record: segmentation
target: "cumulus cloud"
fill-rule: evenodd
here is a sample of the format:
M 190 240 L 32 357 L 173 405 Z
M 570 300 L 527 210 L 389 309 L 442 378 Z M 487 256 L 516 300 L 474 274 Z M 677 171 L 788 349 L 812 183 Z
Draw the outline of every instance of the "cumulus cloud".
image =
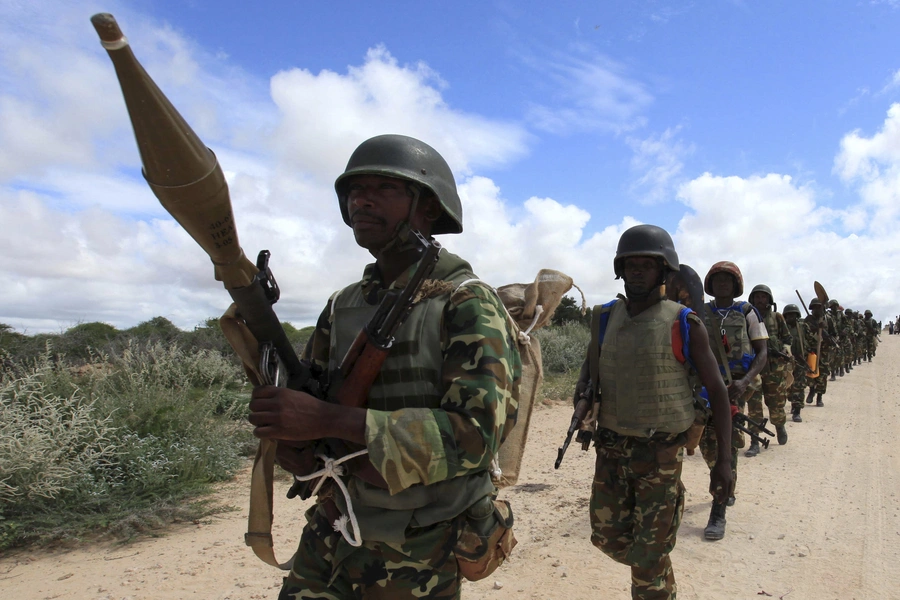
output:
M 113 5 L 140 59 L 204 140 L 216 151 L 229 183 L 242 246 L 252 259 L 263 247 L 273 252 L 271 265 L 284 293 L 276 309 L 283 319 L 299 324 L 312 323 L 330 292 L 355 279 L 370 257 L 354 244 L 351 232 L 341 221 L 332 185 L 354 147 L 366 137 L 388 131 L 422 138 L 440 150 L 456 173 L 465 214 L 465 234 L 440 239 L 449 249 L 469 259 L 480 276 L 495 285 L 532 280 L 539 267 L 556 268 L 573 276 L 593 304 L 610 299 L 621 289 L 612 272 L 612 260 L 620 233 L 637 222 L 621 207 L 598 229 L 589 211 L 554 197 L 508 198 L 484 169 L 514 164 L 534 143 L 524 125 L 457 110 L 442 98 L 448 83 L 424 63 L 400 64 L 385 47 L 375 47 L 345 72 L 292 69 L 274 75 L 267 86 L 186 40 L 174 29 Z M 80 321 L 102 320 L 123 328 L 160 314 L 187 328 L 223 311 L 229 302 L 202 250 L 162 210 L 140 177 L 137 154 L 112 67 L 84 19 L 84 11 L 57 1 L 55 21 L 44 12 L 30 31 L 13 29 L 30 7 L 0 5 L 0 203 L 0 276 L 7 284 L 0 298 L 0 321 L 30 332 L 62 329 Z M 899 291 L 893 262 L 900 248 L 890 233 L 897 225 L 900 109 L 894 106 L 880 131 L 868 137 L 857 131 L 842 140 L 834 171 L 859 194 L 860 202 L 841 212 L 821 207 L 815 185 L 778 174 L 743 177 L 704 174 L 686 182 L 681 160 L 691 147 L 679 140 L 677 128 L 631 141 L 640 193 L 651 197 L 674 186 L 686 212 L 674 233 L 680 256 L 703 274 L 714 261 L 731 258 L 743 267 L 749 285 L 764 282 L 772 286 L 781 305 L 817 278 L 846 303 L 890 314 Z M 534 122 L 549 130 L 565 131 L 576 123 L 604 131 L 626 131 L 640 123 L 640 111 L 653 100 L 643 86 L 626 77 L 622 68 L 602 57 L 552 59 L 539 64 L 564 91 L 568 109 L 533 111 Z M 885 279 L 874 281 L 858 263 L 863 259 L 879 268 Z M 38 35 L 49 45 L 21 50 L 19 41 Z M 77 21 L 81 28 L 76 36 L 68 31 Z
M 886 233 L 895 229 L 897 218 L 900 213 L 900 104 L 893 104 L 889 109 L 881 130 L 870 137 L 866 137 L 858 130 L 849 133 L 841 140 L 840 151 L 835 159 L 834 170 L 843 181 L 857 190 L 861 201 L 855 208 L 856 213 L 864 211 L 871 217 L 867 225 L 879 233 Z

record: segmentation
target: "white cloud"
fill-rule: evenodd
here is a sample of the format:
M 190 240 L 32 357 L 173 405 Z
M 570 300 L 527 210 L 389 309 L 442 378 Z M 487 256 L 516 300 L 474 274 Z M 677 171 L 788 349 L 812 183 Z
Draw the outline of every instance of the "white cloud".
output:
M 644 202 L 653 203 L 668 199 L 673 186 L 680 177 L 684 166 L 684 159 L 694 151 L 694 146 L 678 139 L 680 127 L 666 129 L 662 134 L 654 134 L 647 138 L 627 137 L 626 141 L 635 154 L 631 160 L 631 168 L 638 176 L 630 190 Z
M 841 140 L 839 153 L 835 159 L 834 170 L 844 182 L 856 188 L 861 200 L 860 204 L 853 208 L 854 212 L 866 211 L 870 216 L 868 224 L 873 230 L 884 233 L 895 229 L 897 218 L 900 214 L 900 104 L 893 104 L 889 109 L 881 130 L 870 137 L 866 137 L 857 130 L 848 134 Z
M 524 57 L 523 60 L 547 79 L 552 103 L 531 103 L 528 112 L 528 120 L 538 129 L 554 133 L 563 134 L 575 131 L 587 131 L 598 130 L 618 133 L 632 130 L 643 125 L 646 119 L 640 114 L 654 99 L 642 83 L 628 77 L 623 65 L 583 47 L 576 47 L 574 53 L 569 55 L 552 54 L 547 58 Z
M 497 183 L 479 173 L 481 169 L 512 164 L 527 152 L 530 139 L 523 126 L 463 112 L 448 105 L 441 93 L 448 85 L 425 64 L 400 65 L 385 48 L 376 48 L 344 73 L 295 69 L 276 74 L 270 81 L 271 98 L 261 96 L 251 78 L 184 40 L 177 31 L 115 8 L 137 54 L 180 110 L 216 151 L 228 179 L 242 246 L 252 259 L 263 247 L 273 252 L 271 265 L 284 293 L 276 309 L 283 318 L 298 323 L 313 322 L 329 293 L 357 277 L 369 258 L 340 219 L 332 184 L 355 145 L 370 135 L 391 131 L 423 138 L 442 152 L 458 177 L 465 210 L 465 234 L 441 238 L 443 244 L 470 260 L 478 274 L 495 285 L 532 280 L 539 267 L 555 268 L 571 274 L 594 303 L 610 299 L 621 289 L 612 272 L 612 260 L 620 233 L 638 222 L 626 216 L 590 235 L 590 212 L 555 198 L 505 198 Z M 6 285 L 0 299 L 0 321 L 31 332 L 62 329 L 80 321 L 103 320 L 123 328 L 160 314 L 187 328 L 223 311 L 229 301 L 203 252 L 160 208 L 139 177 L 134 144 L 112 68 L 80 12 L 61 2 L 53 4 L 62 18 L 37 20 L 40 31 L 21 32 L 8 25 L 24 21 L 8 4 L 0 8 L 0 101 L 6 110 L 0 111 L 0 274 Z M 808 290 L 817 278 L 846 303 L 893 315 L 899 277 L 894 264 L 900 245 L 890 233 L 897 226 L 900 108 L 890 109 L 883 129 L 869 138 L 855 131 L 843 139 L 834 170 L 860 193 L 860 203 L 842 212 L 819 207 L 815 187 L 776 173 L 742 178 L 704 174 L 678 186 L 678 198 L 688 209 L 675 234 L 680 256 L 702 274 L 717 260 L 734 259 L 745 270 L 748 286 L 764 281 L 772 286 L 781 305 L 789 301 L 795 287 Z M 640 124 L 640 112 L 653 98 L 617 65 L 596 57 L 541 63 L 556 84 L 567 84 L 562 110 L 546 110 L 544 124 L 564 131 L 577 126 L 621 132 Z M 632 141 L 641 192 L 670 188 L 684 176 L 680 157 L 691 149 L 677 140 L 677 129 Z M 39 34 L 49 45 L 22 56 L 14 40 Z M 78 12 L 79 36 L 67 33 Z M 15 71 L 21 58 L 31 71 Z

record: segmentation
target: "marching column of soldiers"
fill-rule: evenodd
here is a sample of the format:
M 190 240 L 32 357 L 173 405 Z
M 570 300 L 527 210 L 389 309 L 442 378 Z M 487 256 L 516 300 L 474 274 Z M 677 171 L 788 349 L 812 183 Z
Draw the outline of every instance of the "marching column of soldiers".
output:
M 744 302 L 745 284 L 739 266 L 730 261 L 715 262 L 702 281 L 692 269 L 680 262 L 670 235 L 654 225 L 639 225 L 622 233 L 613 263 L 616 276 L 624 282 L 624 294 L 592 310 L 591 336 L 574 397 L 576 409 L 569 435 L 578 421 L 593 440 L 598 455 L 590 502 L 591 542 L 608 557 L 632 568 L 632 599 L 676 599 L 675 572 L 669 555 L 674 546 L 684 506 L 684 487 L 680 480 L 683 455 L 699 447 L 710 472 L 711 512 L 702 536 L 712 542 L 726 537 L 726 510 L 735 504 L 738 456 L 759 457 L 772 435 L 781 446 L 788 443 L 785 408 L 789 401 L 792 422 L 803 423 L 801 413 L 808 404 L 824 408 L 828 385 L 874 358 L 881 328 L 869 309 L 861 313 L 829 297 L 819 283 L 810 302 L 788 303 L 780 313 L 773 292 L 765 283 L 754 286 Z M 592 406 L 585 418 L 577 406 L 587 398 Z

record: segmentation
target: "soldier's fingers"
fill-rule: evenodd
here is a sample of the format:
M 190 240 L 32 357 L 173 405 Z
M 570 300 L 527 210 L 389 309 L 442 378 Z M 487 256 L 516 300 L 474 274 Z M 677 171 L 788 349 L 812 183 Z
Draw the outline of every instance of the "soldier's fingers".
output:
M 277 410 L 279 406 L 279 402 L 273 398 L 269 397 L 253 397 L 248 406 L 251 412 L 273 412 Z
M 275 397 L 278 393 L 280 388 L 276 386 L 268 385 L 266 386 L 259 386 L 254 388 L 251 393 L 251 398 L 257 399 L 258 398 L 270 398 Z

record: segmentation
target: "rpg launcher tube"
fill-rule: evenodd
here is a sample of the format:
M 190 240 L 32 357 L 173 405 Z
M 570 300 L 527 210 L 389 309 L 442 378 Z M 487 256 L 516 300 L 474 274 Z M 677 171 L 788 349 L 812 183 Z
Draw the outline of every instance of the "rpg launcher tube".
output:
M 90 18 L 112 61 L 120 84 L 137 143 L 143 167 L 143 175 L 161 204 L 203 249 L 214 263 L 216 279 L 222 281 L 227 289 L 245 287 L 251 283 L 257 271 L 254 264 L 244 255 L 239 243 L 227 185 L 214 153 L 209 150 L 174 107 L 137 60 L 113 16 L 103 12 Z

